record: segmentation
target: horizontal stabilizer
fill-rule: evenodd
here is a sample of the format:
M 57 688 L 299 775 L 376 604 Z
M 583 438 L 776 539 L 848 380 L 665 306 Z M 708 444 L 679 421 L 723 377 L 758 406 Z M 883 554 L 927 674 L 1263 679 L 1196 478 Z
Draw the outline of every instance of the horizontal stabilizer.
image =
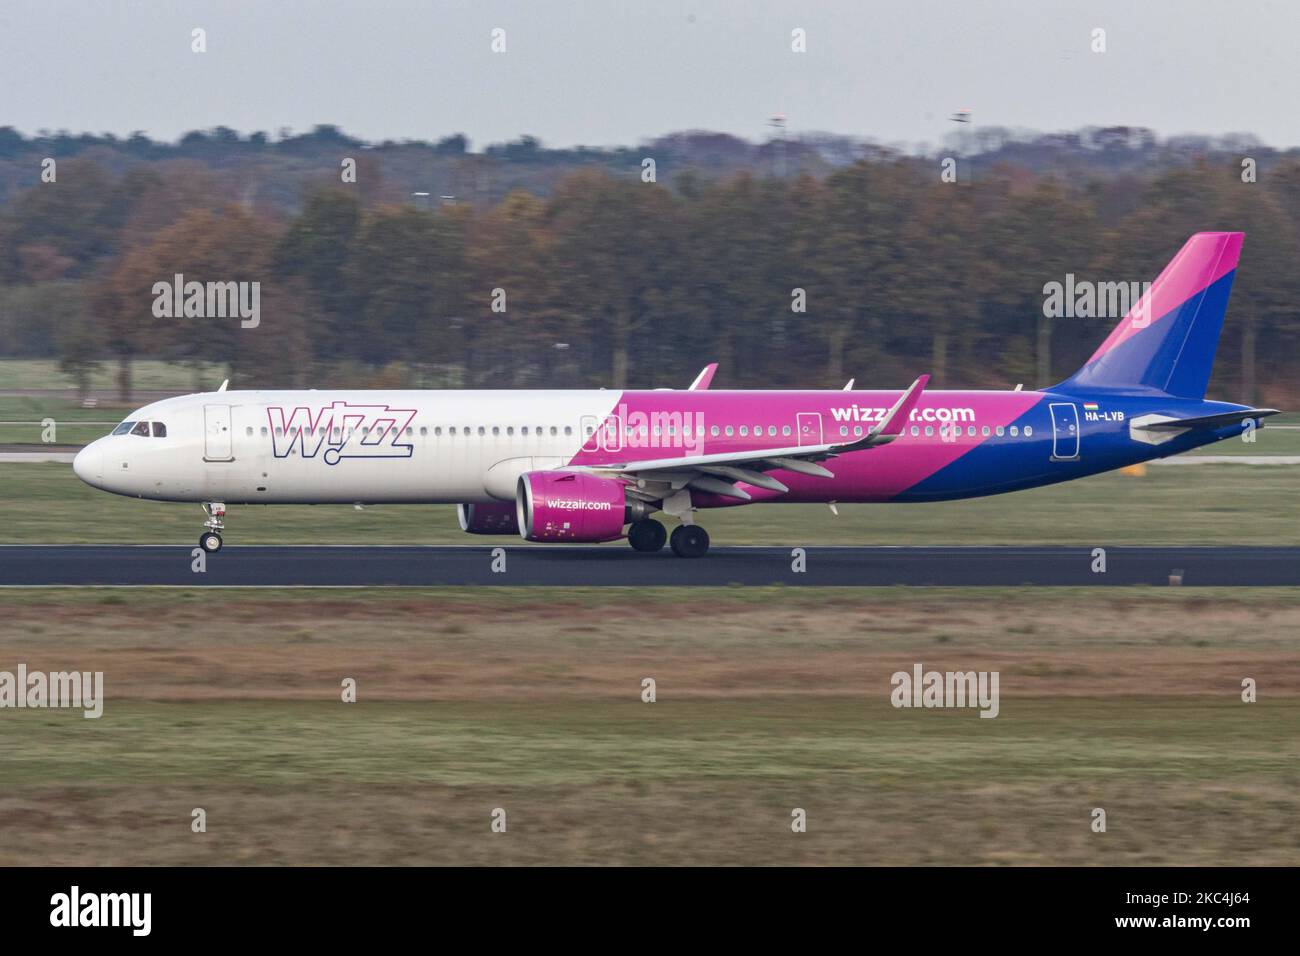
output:
M 1206 416 L 1182 419 L 1170 419 L 1133 426 L 1148 431 L 1162 431 L 1192 429 L 1213 429 L 1229 426 L 1253 419 L 1279 414 L 1277 409 L 1252 408 Z

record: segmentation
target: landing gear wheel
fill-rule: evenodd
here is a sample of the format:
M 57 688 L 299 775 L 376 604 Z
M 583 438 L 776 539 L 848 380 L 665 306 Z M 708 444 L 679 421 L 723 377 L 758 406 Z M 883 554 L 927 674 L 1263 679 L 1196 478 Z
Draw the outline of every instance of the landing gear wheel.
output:
M 202 506 L 207 518 L 203 524 L 207 530 L 200 536 L 199 545 L 205 552 L 212 553 L 218 552 L 222 546 L 222 538 L 220 533 L 224 528 L 224 519 L 226 512 L 226 504 L 219 502 L 203 502 Z
M 673 551 L 677 556 L 687 558 L 702 557 L 708 550 L 710 542 L 708 534 L 703 528 L 696 525 L 681 525 L 673 531 L 670 540 L 670 545 Z
M 632 548 L 639 552 L 656 552 L 662 549 L 668 538 L 668 532 L 661 523 L 652 519 L 644 519 L 632 523 L 628 530 L 628 541 Z

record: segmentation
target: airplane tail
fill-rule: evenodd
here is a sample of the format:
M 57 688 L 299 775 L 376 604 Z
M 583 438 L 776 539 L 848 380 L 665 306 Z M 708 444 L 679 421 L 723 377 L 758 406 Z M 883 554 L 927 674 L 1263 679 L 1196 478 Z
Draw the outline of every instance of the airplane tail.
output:
M 1206 232 L 1193 235 L 1080 370 L 1057 387 L 1063 390 L 1116 390 L 1130 392 L 1155 392 L 1182 398 L 1204 399 L 1244 235 L 1239 232 Z

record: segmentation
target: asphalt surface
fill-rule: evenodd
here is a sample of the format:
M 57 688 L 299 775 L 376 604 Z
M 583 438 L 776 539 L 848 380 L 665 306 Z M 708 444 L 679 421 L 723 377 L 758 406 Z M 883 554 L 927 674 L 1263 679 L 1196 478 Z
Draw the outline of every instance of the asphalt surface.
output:
M 1093 549 L 1081 547 L 830 547 L 806 549 L 803 571 L 798 571 L 791 548 L 716 547 L 702 559 L 679 559 L 667 550 L 646 556 L 619 546 L 596 547 L 578 546 L 526 547 L 507 536 L 478 546 L 231 546 L 204 558 L 204 571 L 195 571 L 195 548 L 179 545 L 42 545 L 0 546 L 0 586 L 96 585 L 101 586 L 418 586 L 441 585 L 518 586 L 674 586 L 784 585 L 793 586 L 1013 586 L 1026 585 L 1111 586 L 1300 586 L 1300 547 L 1106 548 L 1104 572 L 1094 571 Z

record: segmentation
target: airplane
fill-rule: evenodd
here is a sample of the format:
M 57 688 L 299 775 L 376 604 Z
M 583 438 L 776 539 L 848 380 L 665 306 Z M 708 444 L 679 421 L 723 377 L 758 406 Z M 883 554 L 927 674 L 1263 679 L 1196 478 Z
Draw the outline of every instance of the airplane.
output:
M 186 395 L 146 405 L 75 455 L 75 475 L 98 489 L 136 498 L 201 503 L 207 516 L 199 547 L 219 552 L 228 504 L 456 503 L 461 530 L 478 535 L 518 535 L 531 542 L 597 543 L 625 538 L 637 552 L 658 552 L 667 542 L 680 558 L 704 556 L 711 540 L 696 518 L 708 509 L 756 503 L 811 502 L 839 504 L 936 501 L 991 495 L 1062 482 L 1182 452 L 1243 434 L 1277 411 L 1204 399 L 1244 235 L 1238 232 L 1204 232 L 1192 236 L 1081 369 L 1050 389 L 1026 391 L 929 391 L 923 374 L 905 389 L 813 391 L 711 391 L 716 364 L 707 366 L 687 390 L 356 390 L 226 391 Z M 658 516 L 677 523 L 671 537 Z

